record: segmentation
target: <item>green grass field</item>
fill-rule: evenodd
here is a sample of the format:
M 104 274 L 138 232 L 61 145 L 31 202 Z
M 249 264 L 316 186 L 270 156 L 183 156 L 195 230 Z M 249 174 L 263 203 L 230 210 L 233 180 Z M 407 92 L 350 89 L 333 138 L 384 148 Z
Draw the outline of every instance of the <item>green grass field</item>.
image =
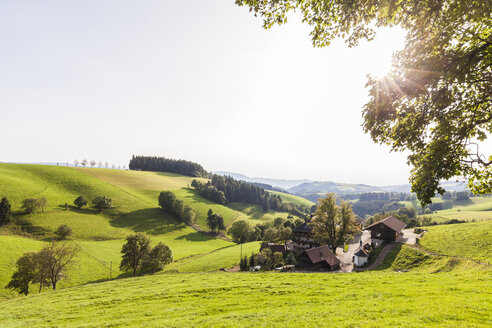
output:
M 488 221 L 473 222 L 458 224 L 443 225 L 426 227 L 427 231 L 424 236 L 420 241 L 420 243 L 424 249 L 440 254 L 471 259 L 490 263 L 492 259 L 492 220 L 486 220 Z
M 0 313 L 2 326 L 11 327 L 67 326 L 74 327 L 126 326 L 209 327 L 248 327 L 257 326 L 280 327 L 290 326 L 303 327 L 489 327 L 492 319 L 490 274 L 486 272 L 422 274 L 418 273 L 369 272 L 346 274 L 244 273 L 166 274 L 118 280 L 64 289 L 1 302 Z
M 433 221 L 440 223 L 449 221 L 453 219 L 459 220 L 472 221 L 492 220 L 492 197 L 471 197 L 470 201 L 454 203 L 452 208 L 443 210 L 435 211 L 434 213 L 422 215 L 424 216 L 432 218 Z M 399 202 L 408 207 L 421 208 L 414 202 Z M 441 203 L 444 201 L 440 198 L 432 198 L 433 203 Z
M 281 192 L 273 191 L 268 191 L 268 192 L 273 194 L 280 195 L 281 199 L 285 202 L 293 203 L 294 204 L 298 205 L 302 205 L 310 207 L 314 205 L 315 205 L 315 203 L 311 201 L 301 197 L 294 195 Z
M 206 217 L 209 209 L 222 215 L 227 227 L 237 220 L 243 219 L 253 224 L 270 220 L 276 217 L 286 217 L 288 213 L 264 212 L 259 207 L 236 203 L 228 207 L 211 202 L 203 198 L 188 188 L 193 178 L 170 173 L 126 171 L 91 168 L 75 168 L 40 165 L 0 164 L 0 197 L 7 197 L 11 203 L 18 223 L 34 237 L 14 236 L 12 226 L 0 228 L 0 286 L 4 286 L 8 281 L 15 267 L 15 261 L 24 252 L 41 248 L 45 240 L 50 239 L 59 225 L 66 224 L 71 226 L 73 233 L 69 241 L 79 245 L 81 250 L 77 258 L 76 264 L 70 272 L 71 279 L 59 285 L 63 287 L 107 279 L 112 262 L 113 277 L 122 274 L 118 269 L 121 258 L 120 250 L 126 235 L 136 232 L 145 233 L 151 237 L 154 243 L 163 242 L 169 245 L 173 250 L 176 263 L 169 266 L 181 271 L 212 271 L 235 266 L 239 259 L 233 243 L 203 234 L 181 223 L 158 208 L 157 199 L 161 190 L 171 190 L 177 197 L 193 207 L 197 213 L 197 223 L 206 230 Z M 73 205 L 73 200 L 81 194 L 90 200 L 99 195 L 105 195 L 113 198 L 113 206 L 111 210 L 99 213 L 90 208 L 77 209 Z M 43 210 L 29 215 L 21 214 L 20 209 L 23 198 L 47 196 L 48 206 Z M 244 246 L 247 251 L 260 247 L 257 243 Z M 0 297 L 13 294 L 0 287 Z M 69 203 L 70 211 L 65 211 L 65 203 Z

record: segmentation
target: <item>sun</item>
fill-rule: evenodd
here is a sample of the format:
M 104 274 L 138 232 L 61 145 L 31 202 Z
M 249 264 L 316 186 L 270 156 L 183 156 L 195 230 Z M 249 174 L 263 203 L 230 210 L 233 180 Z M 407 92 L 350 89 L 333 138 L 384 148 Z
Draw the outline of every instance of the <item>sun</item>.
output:
M 392 63 L 391 58 L 382 58 L 387 56 L 381 56 L 381 58 L 374 58 L 374 60 L 369 68 L 369 70 L 368 74 L 375 78 L 380 79 L 387 75 L 391 70 L 392 68 Z

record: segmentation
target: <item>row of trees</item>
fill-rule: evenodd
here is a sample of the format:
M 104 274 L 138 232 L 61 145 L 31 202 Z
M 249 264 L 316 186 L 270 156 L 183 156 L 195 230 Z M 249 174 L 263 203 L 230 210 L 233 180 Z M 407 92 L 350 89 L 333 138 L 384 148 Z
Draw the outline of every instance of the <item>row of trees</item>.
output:
M 131 270 L 133 271 L 133 276 L 137 276 L 137 271 L 154 273 L 163 269 L 165 265 L 170 264 L 173 260 L 173 253 L 170 247 L 160 242 L 154 247 L 152 247 L 150 238 L 143 234 L 137 233 L 126 237 L 126 242 L 122 247 L 121 254 L 122 252 L 122 260 L 120 264 L 120 268 L 122 271 Z
M 283 243 L 291 239 L 292 235 L 292 231 L 295 226 L 303 223 L 303 220 L 287 220 L 279 217 L 270 222 L 258 224 L 254 227 L 251 227 L 248 222 L 241 220 L 234 222 L 228 230 L 228 232 L 231 236 L 234 242 L 239 243 L 243 243 L 261 240 L 268 243 Z
M 225 177 L 220 175 L 213 175 L 210 182 L 202 183 L 197 180 L 193 180 L 192 187 L 204 197 L 220 204 L 225 204 L 229 202 L 239 202 L 258 205 L 262 207 L 264 211 L 271 210 L 287 212 L 301 216 L 310 211 L 310 207 L 296 205 L 291 203 L 284 203 L 279 195 L 272 194 L 257 186 L 246 182 L 236 180 L 230 176 Z
M 295 254 L 292 252 L 288 252 L 284 255 L 279 252 L 273 252 L 268 248 L 264 248 L 261 252 L 257 254 L 253 254 L 249 257 L 245 256 L 240 260 L 240 271 L 247 271 L 256 266 L 260 266 L 262 270 L 268 271 L 286 265 L 297 265 L 297 260 Z
M 110 165 L 108 162 L 105 162 L 104 165 L 102 161 L 95 162 L 97 161 L 93 160 L 88 161 L 87 159 L 84 159 L 80 161 L 77 159 L 76 158 L 73 162 L 74 166 L 76 167 L 79 165 L 83 165 L 81 166 L 85 167 L 88 165 L 92 166 L 90 167 L 95 167 L 96 165 L 100 168 L 104 167 L 109 169 Z M 117 168 L 121 169 L 125 169 L 126 167 L 125 165 L 121 166 L 122 165 L 116 166 L 115 164 L 111 164 L 111 167 L 114 169 Z
M 196 214 L 193 208 L 188 205 L 184 205 L 184 202 L 180 200 L 170 191 L 164 191 L 159 194 L 158 202 L 159 206 L 166 212 L 177 218 L 187 224 L 190 225 L 194 224 L 196 220 Z
M 65 243 L 61 244 L 53 242 L 49 245 L 37 252 L 25 252 L 16 262 L 16 271 L 14 272 L 10 281 L 6 287 L 12 289 L 17 290 L 19 293 L 27 295 L 31 284 L 39 284 L 39 292 L 44 287 L 52 287 L 55 291 L 58 281 L 68 278 L 67 271 L 72 264 L 74 258 L 78 252 L 78 247 L 74 245 Z
M 129 166 L 129 170 L 153 171 L 164 172 L 169 172 L 181 174 L 194 177 L 208 177 L 208 172 L 199 164 L 190 161 L 169 159 L 168 158 L 151 156 L 136 156 L 134 155 L 130 161 Z

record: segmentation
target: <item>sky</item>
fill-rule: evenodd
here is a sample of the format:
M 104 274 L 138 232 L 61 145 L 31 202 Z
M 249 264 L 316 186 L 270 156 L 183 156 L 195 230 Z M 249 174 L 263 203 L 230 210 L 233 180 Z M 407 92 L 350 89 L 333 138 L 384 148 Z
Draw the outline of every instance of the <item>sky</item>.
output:
M 362 107 L 368 99 L 367 74 L 381 74 L 389 68 L 392 53 L 404 46 L 404 31 L 397 29 L 381 29 L 373 42 L 363 42 L 357 48 L 348 48 L 341 39 L 324 48 L 313 48 L 307 27 L 292 16 L 288 24 L 268 30 L 263 30 L 261 19 L 253 16 L 246 7 L 235 6 L 234 0 L 140 1 L 74 1 L 30 1 L 4 0 L 0 3 L 0 162 L 71 162 L 84 159 L 127 165 L 132 155 L 155 155 L 198 162 L 208 170 L 237 172 L 254 177 L 319 180 L 380 185 L 408 183 L 409 170 L 404 153 L 390 153 L 388 147 L 375 144 L 362 130 Z

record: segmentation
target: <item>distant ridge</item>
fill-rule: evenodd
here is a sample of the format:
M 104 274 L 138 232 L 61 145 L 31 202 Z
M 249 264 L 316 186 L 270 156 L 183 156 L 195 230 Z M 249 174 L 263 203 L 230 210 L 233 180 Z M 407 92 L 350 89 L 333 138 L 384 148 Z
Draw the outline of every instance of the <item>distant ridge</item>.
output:
M 256 182 L 271 185 L 271 186 L 281 188 L 287 190 L 300 184 L 305 183 L 312 182 L 311 180 L 303 179 L 299 180 L 279 179 L 266 178 L 256 177 L 252 178 L 242 174 L 225 171 L 217 171 L 212 173 L 226 176 L 230 176 L 238 180 L 242 180 L 248 182 Z
M 297 180 L 264 178 L 258 177 L 249 177 L 242 174 L 224 171 L 218 171 L 213 173 L 227 176 L 231 176 L 236 179 L 254 183 L 261 183 L 284 189 L 288 192 L 295 195 L 318 194 L 328 193 L 347 194 L 359 193 L 380 192 L 392 192 L 411 193 L 411 185 L 409 184 L 392 185 L 384 186 L 374 186 L 363 184 L 355 184 L 339 183 L 331 181 L 313 181 L 305 179 Z M 441 186 L 448 191 L 467 191 L 466 182 L 447 181 L 442 181 Z

